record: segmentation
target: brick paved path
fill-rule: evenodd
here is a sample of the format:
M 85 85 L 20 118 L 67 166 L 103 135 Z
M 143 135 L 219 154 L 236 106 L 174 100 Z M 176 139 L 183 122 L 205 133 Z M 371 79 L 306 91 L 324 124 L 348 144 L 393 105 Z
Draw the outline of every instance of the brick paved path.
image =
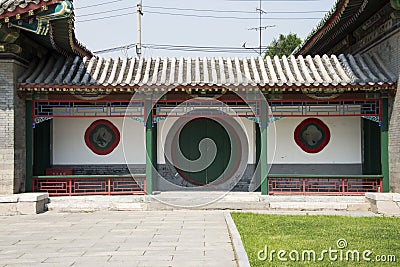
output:
M 217 266 L 236 266 L 234 254 L 222 211 L 163 211 L 137 212 L 106 212 L 84 213 L 59 213 L 49 212 L 34 216 L 24 216 L 0 217 L 0 266 L 38 266 L 73 266 Z

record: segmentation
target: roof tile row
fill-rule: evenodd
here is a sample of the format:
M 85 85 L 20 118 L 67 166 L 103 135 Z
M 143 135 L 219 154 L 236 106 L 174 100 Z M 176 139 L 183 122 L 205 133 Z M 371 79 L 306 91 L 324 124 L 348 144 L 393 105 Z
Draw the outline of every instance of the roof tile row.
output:
M 13 12 L 15 9 L 20 8 L 25 8 L 31 3 L 38 4 L 42 2 L 48 2 L 51 0 L 0 0 L 0 15 L 6 12 Z
M 392 84 L 396 82 L 396 77 L 385 66 L 379 56 L 375 54 L 374 56 L 360 55 L 302 56 L 276 57 L 238 58 L 133 58 L 116 59 L 97 57 L 88 58 L 72 57 L 67 58 L 52 56 L 33 61 L 28 69 L 19 79 L 21 85 L 32 86 L 107 86 L 111 87 L 126 86 L 142 86 L 146 87 L 163 86 L 282 86 L 316 86 Z

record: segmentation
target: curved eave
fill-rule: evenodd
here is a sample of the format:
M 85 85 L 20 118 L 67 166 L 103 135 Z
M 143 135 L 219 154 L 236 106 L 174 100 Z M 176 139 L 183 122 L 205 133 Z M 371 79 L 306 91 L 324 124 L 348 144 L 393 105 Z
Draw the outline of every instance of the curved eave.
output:
M 18 90 L 22 92 L 67 93 L 123 93 L 146 92 L 164 92 L 168 91 L 173 92 L 187 92 L 210 91 L 239 91 L 237 90 L 246 91 L 259 90 L 266 93 L 282 93 L 301 92 L 305 90 L 309 93 L 326 93 L 349 92 L 373 92 L 389 90 L 395 90 L 397 84 L 388 84 L 360 85 L 346 85 L 336 86 L 332 85 L 326 86 L 298 86 L 294 85 L 290 86 L 286 85 L 278 86 L 258 86 L 260 85 L 252 86 L 230 86 L 228 87 L 207 85 L 165 86 L 104 86 L 100 85 L 82 86 L 56 86 L 33 84 L 20 84 Z
M 52 29 L 52 34 L 55 36 L 49 37 L 54 39 L 51 42 L 54 49 L 66 56 L 73 55 L 78 55 L 78 56 L 91 58 L 93 56 L 92 52 L 83 45 L 78 41 L 75 35 L 73 18 L 69 18 L 50 22 Z
M 305 39 L 303 43 L 296 48 L 293 54 L 306 54 L 327 53 L 329 49 L 339 41 L 346 37 L 347 34 L 350 33 L 356 29 L 366 20 L 384 6 L 389 3 L 389 0 L 378 1 L 362 0 L 337 0 L 334 6 L 311 32 Z
M 337 0 L 332 9 L 325 15 L 317 25 L 305 39 L 302 44 L 299 45 L 292 53 L 297 55 L 304 54 L 312 44 L 313 44 L 325 33 L 327 29 L 332 27 L 337 24 L 346 7 L 350 0 Z
M 53 49 L 64 56 L 76 56 L 92 58 L 93 53 L 78 41 L 75 35 L 74 18 L 73 12 L 68 18 L 65 18 L 50 20 L 49 23 L 51 30 L 45 35 L 39 35 L 26 31 L 26 34 L 43 45 Z M 27 3 L 20 1 L 16 1 L 14 5 L 15 9 L 4 13 L 0 15 L 0 24 L 6 24 L 10 22 L 16 24 L 21 18 L 34 16 L 40 11 L 47 10 L 51 6 L 64 1 L 61 0 L 38 0 Z M 18 2 L 20 5 L 15 7 Z M 11 4 L 9 4 L 9 9 L 11 8 Z
M 28 13 L 31 11 L 42 10 L 44 7 L 61 2 L 63 0 L 43 0 L 39 2 L 38 3 L 32 2 L 27 3 L 26 6 L 21 4 L 11 11 L 7 10 L 1 14 L 0 15 L 0 20 L 7 18 L 9 19 L 14 17 L 18 15 L 22 15 L 23 14 Z

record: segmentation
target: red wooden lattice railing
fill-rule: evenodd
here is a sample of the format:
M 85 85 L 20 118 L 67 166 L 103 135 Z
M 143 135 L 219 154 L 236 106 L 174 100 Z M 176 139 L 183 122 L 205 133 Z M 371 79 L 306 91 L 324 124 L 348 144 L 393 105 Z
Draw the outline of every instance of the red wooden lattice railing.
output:
M 317 194 L 346 195 L 361 195 L 370 192 L 382 192 L 382 176 L 380 175 L 323 175 L 268 175 L 268 189 L 269 194 Z
M 32 192 L 48 192 L 50 196 L 61 196 L 84 195 L 111 195 L 134 194 L 145 194 L 146 190 L 146 179 L 144 174 L 137 175 L 85 175 L 47 176 L 35 176 L 32 180 Z

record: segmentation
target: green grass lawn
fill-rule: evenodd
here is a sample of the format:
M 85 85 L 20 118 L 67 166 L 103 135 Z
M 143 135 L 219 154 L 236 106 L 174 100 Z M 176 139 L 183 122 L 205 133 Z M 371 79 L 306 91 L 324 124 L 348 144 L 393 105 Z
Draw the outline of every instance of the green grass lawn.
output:
M 357 217 L 321 216 L 298 216 L 276 215 L 266 215 L 246 213 L 232 213 L 232 217 L 241 236 L 246 251 L 248 255 L 251 266 L 400 266 L 400 218 L 376 217 Z M 383 259 L 389 260 L 390 255 L 394 255 L 396 261 L 382 263 L 376 260 Z M 339 239 L 343 239 L 348 243 L 342 250 L 343 243 L 337 244 Z M 279 258 L 287 261 L 278 260 L 278 250 L 282 250 Z M 356 261 L 358 252 L 360 260 Z M 306 250 L 313 250 L 315 254 L 315 261 L 313 252 Z M 376 259 L 377 254 L 381 258 Z

